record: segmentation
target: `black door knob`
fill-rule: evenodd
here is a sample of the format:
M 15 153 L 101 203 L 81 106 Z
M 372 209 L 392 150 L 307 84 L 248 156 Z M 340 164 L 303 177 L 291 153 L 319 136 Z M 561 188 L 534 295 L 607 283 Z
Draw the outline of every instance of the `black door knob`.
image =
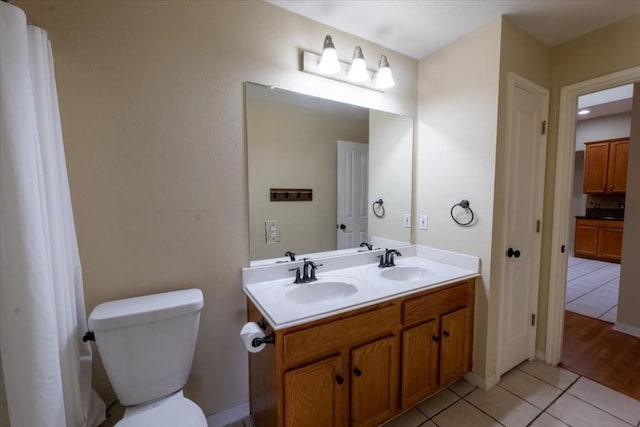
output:
M 362 371 L 360 369 L 356 368 L 355 368 L 353 372 L 356 377 L 360 377 L 362 375 Z
M 344 224 L 340 224 L 339 227 L 341 230 L 345 230 L 346 229 L 346 225 Z
M 344 379 L 341 375 L 337 375 L 335 378 L 338 385 L 342 385 L 344 383 Z
M 507 257 L 511 258 L 512 257 L 519 258 L 521 254 L 522 253 L 518 250 L 513 250 L 513 248 L 508 248 L 507 255 Z

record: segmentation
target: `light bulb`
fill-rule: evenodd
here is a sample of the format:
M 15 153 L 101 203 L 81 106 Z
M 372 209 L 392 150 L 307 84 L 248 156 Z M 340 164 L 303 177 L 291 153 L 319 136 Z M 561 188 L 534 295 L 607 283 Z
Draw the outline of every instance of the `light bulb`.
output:
M 318 65 L 318 72 L 322 74 L 328 74 L 326 75 L 336 74 L 340 72 L 341 68 L 338 60 L 337 53 L 330 34 L 325 37 L 322 55 Z
M 369 75 L 366 67 L 366 63 L 364 59 L 362 51 L 360 46 L 356 46 L 354 50 L 353 59 L 347 76 L 350 81 L 355 82 L 364 82 L 369 80 Z
M 393 79 L 391 70 L 387 59 L 385 55 L 381 55 L 379 63 L 379 67 L 376 76 L 374 86 L 378 89 L 386 89 L 395 86 L 395 83 Z

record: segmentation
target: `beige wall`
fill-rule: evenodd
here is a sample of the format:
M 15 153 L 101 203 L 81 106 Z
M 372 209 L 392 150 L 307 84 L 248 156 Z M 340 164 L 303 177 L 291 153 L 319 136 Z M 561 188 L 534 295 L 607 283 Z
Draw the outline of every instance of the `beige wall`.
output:
M 501 20 L 497 19 L 432 54 L 420 61 L 416 187 L 416 215 L 428 214 L 428 230 L 416 230 L 416 243 L 480 256 L 482 277 L 476 281 L 476 312 L 474 332 L 474 372 L 483 377 L 486 371 L 489 284 L 492 234 L 493 194 L 495 173 L 496 127 L 498 116 L 498 100 Z M 475 225 L 462 228 L 450 219 L 450 207 L 463 199 L 468 199 L 476 215 Z
M 576 151 L 585 151 L 584 143 L 587 142 L 618 138 L 629 137 L 631 121 L 631 113 L 622 113 L 613 115 L 578 121 L 576 127 Z
M 418 61 L 290 13 L 261 1 L 172 2 L 50 1 L 16 1 L 27 13 L 29 21 L 48 30 L 53 46 L 68 169 L 83 271 L 88 311 L 103 301 L 179 288 L 198 287 L 204 291 L 205 300 L 194 364 L 186 392 L 209 414 L 238 405 L 248 399 L 247 357 L 237 333 L 245 319 L 245 299 L 241 289 L 241 269 L 249 263 L 248 206 L 243 81 L 252 81 L 415 117 Z M 342 60 L 350 59 L 354 44 L 361 45 L 368 59 L 387 53 L 398 85 L 383 94 L 299 72 L 299 49 L 320 50 L 325 34 L 332 34 Z M 100 365 L 95 363 L 95 387 L 108 402 L 114 398 Z
M 626 197 L 622 258 L 619 293 L 617 325 L 623 326 L 639 335 L 640 331 L 640 313 L 638 309 L 638 301 L 640 301 L 640 265 L 638 261 L 640 257 L 640 213 L 640 185 L 636 185 L 640 182 L 640 144 L 636 143 L 640 140 L 640 83 L 635 83 L 634 90 L 633 107 L 631 125 L 631 141 L 629 151 L 629 162 L 627 182 L 637 184 L 628 187 Z
M 403 116 L 377 111 L 370 111 L 369 120 L 369 134 L 370 138 L 369 163 L 368 232 L 369 236 L 381 237 L 403 242 L 411 242 L 411 229 L 403 227 L 403 214 L 407 213 L 411 214 L 412 202 L 412 177 L 414 121 L 412 117 Z M 386 215 L 380 219 L 373 214 L 371 207 L 374 202 L 382 197 Z
M 575 141 L 557 141 L 560 89 L 565 86 L 640 65 L 640 53 L 637 42 L 640 38 L 640 14 L 562 44 L 551 49 L 551 98 L 545 186 L 545 203 L 543 221 L 543 252 L 539 301 L 537 339 L 537 349 L 542 352 L 545 350 L 550 267 L 552 254 L 557 254 L 559 250 L 552 251 L 551 242 L 557 147 L 558 143 L 574 145 Z M 640 257 L 640 252 L 625 257 L 625 262 L 634 263 L 634 258 Z M 625 227 L 631 218 L 626 216 Z
M 247 98 L 247 125 L 250 215 L 249 219 L 250 241 L 250 255 L 252 260 L 281 257 L 288 250 L 302 254 L 336 249 L 337 140 L 368 143 L 369 126 L 368 111 L 363 112 L 368 116 L 361 118 L 349 116 L 343 112 L 309 108 L 260 98 Z M 314 200 L 301 202 L 270 202 L 269 188 L 312 188 Z M 280 242 L 265 242 L 265 224 L 265 220 L 280 220 Z

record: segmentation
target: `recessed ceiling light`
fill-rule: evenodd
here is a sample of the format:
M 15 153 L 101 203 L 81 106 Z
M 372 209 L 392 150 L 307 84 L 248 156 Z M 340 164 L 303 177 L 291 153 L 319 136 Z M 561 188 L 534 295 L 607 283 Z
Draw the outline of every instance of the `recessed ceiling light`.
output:
M 590 110 L 586 109 L 583 109 L 577 112 L 578 115 L 586 115 L 590 113 Z

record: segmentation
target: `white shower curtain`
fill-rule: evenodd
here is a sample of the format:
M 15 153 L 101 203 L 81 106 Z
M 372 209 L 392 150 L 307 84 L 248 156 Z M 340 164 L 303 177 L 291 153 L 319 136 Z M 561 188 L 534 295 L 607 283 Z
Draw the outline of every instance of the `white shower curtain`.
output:
M 22 10 L 5 2 L 0 2 L 0 351 L 11 426 L 30 427 L 97 426 L 104 418 L 104 404 L 91 388 L 91 347 L 80 339 L 87 328 L 82 279 L 68 184 L 51 49 L 46 32 L 36 27 L 26 25 L 26 17 Z

